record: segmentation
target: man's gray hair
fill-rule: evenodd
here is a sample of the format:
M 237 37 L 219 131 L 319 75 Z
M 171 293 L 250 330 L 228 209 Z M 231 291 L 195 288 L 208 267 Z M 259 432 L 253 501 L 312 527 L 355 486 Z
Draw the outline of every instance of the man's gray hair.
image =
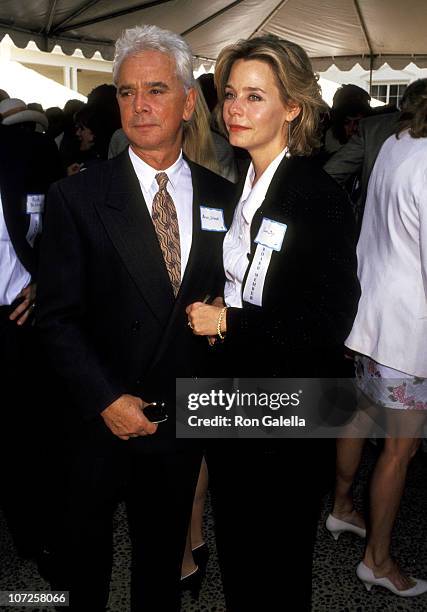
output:
M 113 70 L 113 81 L 117 85 L 119 71 L 122 62 L 127 56 L 134 55 L 144 51 L 159 51 L 173 56 L 176 64 L 176 72 L 178 77 L 182 82 L 186 93 L 194 85 L 192 51 L 186 41 L 180 36 L 170 31 L 162 29 L 153 25 L 142 25 L 124 30 L 122 34 L 116 43 Z

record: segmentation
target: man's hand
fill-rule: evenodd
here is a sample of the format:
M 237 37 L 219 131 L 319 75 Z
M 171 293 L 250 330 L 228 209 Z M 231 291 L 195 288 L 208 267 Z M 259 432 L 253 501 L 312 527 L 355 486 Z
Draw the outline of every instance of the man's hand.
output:
M 107 407 L 101 414 L 105 423 L 112 433 L 123 440 L 128 440 L 129 438 L 154 434 L 158 426 L 147 419 L 144 415 L 142 408 L 149 404 L 141 399 L 141 398 L 126 394 L 124 394 Z
M 83 165 L 76 162 L 68 166 L 66 170 L 67 174 L 67 176 L 71 176 L 79 173 L 80 172 Z
M 17 325 L 22 326 L 26 321 L 34 306 L 34 302 L 36 294 L 36 284 L 32 283 L 23 289 L 17 297 L 18 298 L 24 298 L 23 300 L 15 309 L 9 316 L 9 319 L 13 321 L 16 320 Z

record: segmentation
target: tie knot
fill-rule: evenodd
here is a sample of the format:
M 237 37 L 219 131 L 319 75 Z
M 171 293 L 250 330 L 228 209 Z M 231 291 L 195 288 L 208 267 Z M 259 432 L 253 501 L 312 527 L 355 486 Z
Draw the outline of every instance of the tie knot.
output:
M 168 180 L 168 175 L 164 172 L 160 172 L 155 175 L 155 178 L 159 186 L 160 191 L 161 190 L 166 189 L 166 186 L 169 179 Z

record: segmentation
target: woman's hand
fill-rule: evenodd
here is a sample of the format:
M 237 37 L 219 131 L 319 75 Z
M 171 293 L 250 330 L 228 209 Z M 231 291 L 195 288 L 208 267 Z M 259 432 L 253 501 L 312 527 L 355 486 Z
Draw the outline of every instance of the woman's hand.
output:
M 202 302 L 196 302 L 186 307 L 186 312 L 188 316 L 188 323 L 195 335 L 206 336 L 216 336 L 218 331 L 217 326 L 222 307 L 214 305 L 208 305 Z M 221 333 L 226 334 L 226 319 L 223 315 L 221 323 Z

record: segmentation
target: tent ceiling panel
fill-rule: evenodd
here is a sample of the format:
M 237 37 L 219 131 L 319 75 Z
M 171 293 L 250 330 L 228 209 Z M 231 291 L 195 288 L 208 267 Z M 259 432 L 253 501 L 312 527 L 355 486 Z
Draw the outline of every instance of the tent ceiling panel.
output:
M 400 68 L 411 61 L 424 68 L 427 64 L 427 0 L 322 0 L 123 0 L 119 3 L 115 0 L 3 0 L 0 4 L 0 38 L 8 33 L 18 46 L 24 46 L 33 39 L 40 49 L 49 51 L 58 43 L 65 53 L 71 53 L 78 47 L 88 57 L 98 49 L 106 59 L 111 59 L 114 51 L 114 42 L 124 28 L 143 23 L 152 23 L 185 35 L 197 57 L 215 59 L 222 48 L 240 38 L 251 36 L 258 32 L 273 33 L 301 44 L 307 51 L 317 69 L 323 69 L 333 63 L 347 70 L 358 62 L 366 68 L 380 66 L 386 61 L 391 67 Z
M 208 58 L 215 59 L 224 47 L 241 38 L 246 38 L 251 36 L 256 28 L 256 24 L 261 23 L 268 16 L 278 3 L 278 0 L 264 0 L 262 3 L 257 0 L 244 0 L 244 1 L 229 8 L 226 12 L 206 24 L 201 26 L 185 36 L 196 55 Z
M 396 54 L 400 55 L 407 54 L 427 54 L 427 1 L 383 0 L 359 0 L 361 10 L 368 28 L 374 52 L 378 54 Z
M 290 0 L 277 14 L 264 30 L 286 39 L 291 40 L 301 45 L 311 57 L 369 54 L 369 47 L 366 41 L 352 0 L 326 0 L 322 2 L 314 3 L 310 0 Z
M 155 6 L 149 6 L 154 3 L 146 3 L 148 7 L 129 15 L 121 15 L 100 23 L 84 26 L 76 30 L 71 30 L 66 33 L 75 37 L 83 35 L 89 37 L 96 27 L 101 26 L 105 37 L 115 41 L 122 30 L 131 25 L 140 24 L 154 24 L 181 34 L 189 30 L 218 13 L 222 15 L 224 10 L 230 5 L 230 0 L 214 0 L 208 3 L 197 0 L 171 0 Z M 191 33 L 186 38 L 191 45 Z M 197 55 L 205 55 L 197 51 Z M 141 7 L 141 1 L 137 4 Z M 239 4 L 244 1 L 239 0 Z

